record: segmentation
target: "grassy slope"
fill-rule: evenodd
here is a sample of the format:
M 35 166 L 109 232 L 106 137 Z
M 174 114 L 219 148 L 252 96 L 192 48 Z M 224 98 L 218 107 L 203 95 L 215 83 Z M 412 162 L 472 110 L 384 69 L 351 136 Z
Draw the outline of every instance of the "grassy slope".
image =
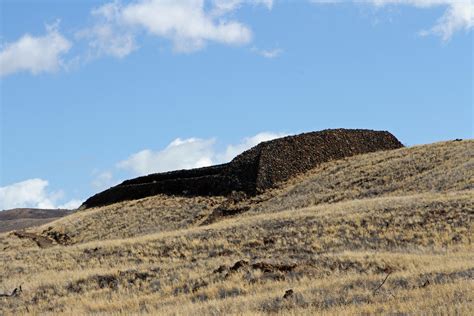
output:
M 0 233 L 27 228 L 29 227 L 42 225 L 53 221 L 58 219 L 71 213 L 72 212 L 68 210 L 54 209 L 38 209 L 20 208 L 15 209 L 7 210 L 0 211 Z
M 423 312 L 468 314 L 473 307 L 474 279 L 473 231 L 472 222 L 474 206 L 474 160 L 473 155 L 474 141 L 441 143 L 361 156 L 327 164 L 253 201 L 249 211 L 240 215 L 222 219 L 211 225 L 200 225 L 224 199 L 154 197 L 80 212 L 48 224 L 55 230 L 69 234 L 73 245 L 65 247 L 59 245 L 44 249 L 38 248 L 34 242 L 9 235 L 0 235 L 0 292 L 23 284 L 24 294 L 15 298 L 0 298 L 0 311 L 7 314 L 20 312 L 83 313 L 175 313 L 179 314 L 280 313 L 311 314 L 315 312 L 338 314 L 397 312 L 419 313 Z M 283 294 L 290 288 L 294 290 L 293 295 L 283 300 Z M 40 233 L 47 226 L 30 230 Z M 241 267 L 233 266 L 242 259 Z M 386 282 L 377 290 L 387 276 Z
M 11 220 L 2 220 L 0 223 L 0 233 L 8 232 L 42 225 L 59 219 L 60 217 L 52 217 L 48 218 L 38 219 L 26 218 Z
M 285 185 L 275 197 L 255 208 L 257 210 L 269 212 L 293 208 L 299 208 L 324 203 L 332 203 L 340 201 L 371 198 L 383 196 L 398 196 L 422 193 L 450 192 L 474 189 L 474 140 L 469 140 L 460 142 L 444 142 L 370 154 L 324 164 L 297 178 Z

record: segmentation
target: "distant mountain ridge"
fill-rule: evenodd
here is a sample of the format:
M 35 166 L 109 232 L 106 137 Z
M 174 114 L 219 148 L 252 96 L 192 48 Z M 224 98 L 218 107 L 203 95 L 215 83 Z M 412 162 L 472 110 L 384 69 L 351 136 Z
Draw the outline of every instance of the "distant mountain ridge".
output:
M 72 213 L 72 210 L 62 209 L 46 209 L 24 208 L 17 208 L 1 211 L 0 212 L 0 232 L 6 232 L 14 230 L 22 229 L 33 226 L 41 225 L 63 217 Z

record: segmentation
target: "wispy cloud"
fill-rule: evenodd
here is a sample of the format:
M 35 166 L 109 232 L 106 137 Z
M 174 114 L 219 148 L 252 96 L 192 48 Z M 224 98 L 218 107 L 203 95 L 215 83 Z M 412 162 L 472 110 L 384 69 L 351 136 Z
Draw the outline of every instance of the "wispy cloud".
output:
M 267 9 L 271 10 L 273 6 L 274 2 L 273 0 L 213 0 L 213 7 L 211 11 L 211 15 L 218 16 L 234 11 L 239 8 L 243 5 L 249 5 L 247 4 L 256 5 L 262 5 L 267 7 Z
M 261 56 L 266 58 L 271 59 L 278 57 L 283 53 L 283 50 L 279 48 L 271 49 L 259 49 L 253 46 L 252 51 Z
M 455 33 L 462 30 L 469 31 L 474 27 L 474 0 L 351 0 L 350 2 L 367 5 L 372 5 L 379 8 L 392 5 L 400 5 L 411 6 L 421 8 L 446 7 L 444 14 L 437 20 L 434 26 L 419 32 L 422 35 L 435 35 L 439 36 L 445 41 L 449 40 L 453 35 Z M 315 4 L 333 4 L 344 3 L 343 1 L 335 0 L 311 0 L 309 1 Z
M 87 40 L 89 49 L 87 59 L 95 58 L 106 55 L 121 58 L 125 57 L 138 48 L 133 30 L 129 29 L 121 23 L 122 6 L 117 2 L 112 2 L 91 10 L 91 14 L 95 20 L 94 24 L 75 33 L 78 40 Z
M 450 2 L 449 7 L 441 18 L 437 22 L 432 28 L 420 32 L 421 35 L 427 35 L 434 34 L 439 36 L 446 41 L 450 39 L 454 33 L 463 30 L 468 31 L 474 28 L 474 1 L 469 0 L 465 3 L 461 0 L 460 1 L 451 3 Z
M 33 36 L 29 34 L 25 34 L 15 42 L 2 44 L 0 54 L 0 76 L 5 76 L 24 71 L 28 71 L 35 75 L 44 72 L 55 72 L 66 66 L 63 60 L 63 55 L 68 52 L 73 44 L 61 34 L 58 29 L 59 22 L 54 24 L 46 26 L 46 34 L 42 36 Z
M 94 170 L 91 174 L 95 177 L 94 178 L 91 183 L 93 188 L 96 190 L 101 190 L 106 189 L 112 186 L 117 184 L 119 181 L 114 178 L 113 172 L 109 170 L 100 172 L 98 170 Z

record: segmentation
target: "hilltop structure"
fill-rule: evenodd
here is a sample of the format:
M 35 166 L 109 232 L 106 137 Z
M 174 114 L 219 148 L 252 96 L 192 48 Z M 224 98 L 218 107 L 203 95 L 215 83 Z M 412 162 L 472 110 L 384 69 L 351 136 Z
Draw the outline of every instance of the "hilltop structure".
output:
M 209 167 L 152 174 L 125 181 L 120 184 L 93 196 L 84 202 L 81 208 L 87 208 L 106 205 L 126 200 L 132 200 L 160 194 L 188 196 L 212 196 L 227 195 L 234 191 L 243 192 L 248 195 L 256 195 L 310 169 L 314 168 L 322 163 L 360 154 L 403 147 L 402 143 L 389 132 L 357 129 L 329 129 L 324 131 L 305 133 L 293 136 L 289 136 L 261 143 L 237 156 L 229 163 Z

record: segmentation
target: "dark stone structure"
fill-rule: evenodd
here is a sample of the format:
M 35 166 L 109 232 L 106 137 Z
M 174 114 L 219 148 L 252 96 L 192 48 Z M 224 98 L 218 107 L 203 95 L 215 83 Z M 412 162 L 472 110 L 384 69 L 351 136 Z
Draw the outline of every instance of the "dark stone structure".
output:
M 256 195 L 296 175 L 311 169 L 322 163 L 355 155 L 383 150 L 397 149 L 404 146 L 390 133 L 385 131 L 378 131 L 355 129 L 332 129 L 289 136 L 261 143 L 239 155 L 227 164 L 188 170 L 183 170 L 153 174 L 125 181 L 118 185 L 95 195 L 85 201 L 82 207 L 86 208 L 111 204 L 121 201 L 138 199 L 159 194 L 190 196 L 208 196 L 227 195 L 234 191 L 244 192 L 248 195 Z

